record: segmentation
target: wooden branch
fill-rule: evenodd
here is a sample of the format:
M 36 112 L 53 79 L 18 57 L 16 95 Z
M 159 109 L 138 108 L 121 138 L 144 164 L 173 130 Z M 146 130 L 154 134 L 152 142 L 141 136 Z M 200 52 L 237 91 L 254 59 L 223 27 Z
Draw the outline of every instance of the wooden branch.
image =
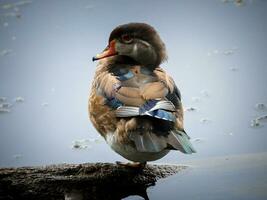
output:
M 147 165 L 143 170 L 131 168 L 109 163 L 97 163 L 93 164 L 85 164 L 73 165 L 69 164 L 45 166 L 46 167 L 32 167 L 10 168 L 4 168 L 0 169 L 0 200 L 5 199 L 54 199 L 74 199 L 78 200 L 83 199 L 101 199 L 114 200 L 124 198 L 130 195 L 137 195 L 141 196 L 145 199 L 148 199 L 146 192 L 147 187 L 154 185 L 157 180 L 177 173 L 186 168 L 186 166 L 168 165 Z

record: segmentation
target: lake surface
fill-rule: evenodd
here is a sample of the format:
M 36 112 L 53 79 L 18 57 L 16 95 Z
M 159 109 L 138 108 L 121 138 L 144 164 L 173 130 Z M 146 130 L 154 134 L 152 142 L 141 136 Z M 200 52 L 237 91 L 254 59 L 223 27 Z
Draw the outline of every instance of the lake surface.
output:
M 266 192 L 267 184 L 267 153 L 259 153 L 257 154 L 247 154 L 231 156 L 224 156 L 186 162 L 190 167 L 186 170 L 165 180 L 160 181 L 155 187 L 148 190 L 148 196 L 152 199 L 168 199 L 172 200 L 179 199 L 216 199 L 227 200 L 233 199 L 238 200 L 267 199 L 267 190 Z
M 178 152 L 172 152 L 155 163 L 192 163 L 200 160 L 250 155 L 260 155 L 264 157 L 267 150 L 267 91 L 267 56 L 267 22 L 267 0 L 244 0 L 242 5 L 236 3 L 232 0 L 224 1 L 218 0 L 188 1 L 184 0 L 174 1 L 127 1 L 61 0 L 55 1 L 49 0 L 43 1 L 39 0 L 27 1 L 0 0 L 0 98 L 0 117 L 0 167 L 42 165 L 61 163 L 107 162 L 126 161 L 109 148 L 93 127 L 88 118 L 87 105 L 89 90 L 96 66 L 91 60 L 92 56 L 100 52 L 105 48 L 110 33 L 117 25 L 129 22 L 146 22 L 155 27 L 167 46 L 169 60 L 161 65 L 174 79 L 182 94 L 182 99 L 185 109 L 185 128 L 198 152 L 192 156 L 184 155 Z M 164 180 L 148 190 L 148 194 L 151 199 L 160 199 L 164 198 L 174 199 L 185 197 L 192 199 L 265 199 L 267 186 L 266 181 L 266 166 L 263 162 L 248 169 L 232 161 L 231 166 L 237 167 L 221 171 L 214 166 L 205 165 L 205 170 L 200 167 L 191 171 Z M 206 187 L 203 180 L 213 183 Z M 139 199 L 134 196 L 128 198 Z

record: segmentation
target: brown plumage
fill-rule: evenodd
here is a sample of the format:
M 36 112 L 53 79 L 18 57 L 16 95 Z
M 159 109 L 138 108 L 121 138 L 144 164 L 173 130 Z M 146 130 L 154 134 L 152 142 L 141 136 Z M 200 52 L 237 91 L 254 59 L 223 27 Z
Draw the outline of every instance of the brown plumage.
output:
M 91 121 L 100 134 L 105 138 L 107 142 L 117 153 L 130 160 L 137 162 L 143 163 L 147 161 L 158 159 L 165 155 L 172 149 L 181 151 L 185 153 L 191 153 L 195 152 L 183 127 L 183 111 L 180 93 L 173 80 L 159 65 L 163 61 L 166 59 L 165 46 L 154 28 L 144 23 L 131 23 L 119 26 L 112 31 L 109 38 L 109 45 L 103 52 L 92 59 L 95 60 L 101 60 L 98 64 L 89 99 L 89 112 Z

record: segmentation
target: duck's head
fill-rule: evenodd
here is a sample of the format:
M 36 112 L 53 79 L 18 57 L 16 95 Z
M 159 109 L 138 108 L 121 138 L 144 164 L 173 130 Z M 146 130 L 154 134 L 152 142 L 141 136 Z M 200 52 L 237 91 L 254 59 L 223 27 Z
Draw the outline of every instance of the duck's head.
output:
M 147 24 L 143 23 L 130 23 L 122 25 L 115 28 L 111 33 L 109 39 L 108 45 L 101 54 L 96 55 L 93 59 L 93 61 L 98 60 L 109 57 L 111 57 L 111 59 L 115 59 L 119 57 L 129 57 L 137 63 L 141 65 L 148 66 L 157 67 L 162 61 L 166 59 L 166 55 L 165 46 L 163 42 L 156 31 L 153 27 Z

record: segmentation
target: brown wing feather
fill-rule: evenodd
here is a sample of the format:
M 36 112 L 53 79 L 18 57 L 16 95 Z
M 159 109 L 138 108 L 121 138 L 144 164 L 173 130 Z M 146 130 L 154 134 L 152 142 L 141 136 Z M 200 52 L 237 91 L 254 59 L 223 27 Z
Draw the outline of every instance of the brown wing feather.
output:
M 127 94 L 125 94 L 125 97 L 123 94 L 116 92 L 115 95 L 116 98 L 120 101 L 126 105 L 131 106 L 136 106 L 138 107 L 144 104 L 145 102 L 143 98 L 141 98 L 141 96 L 136 98 L 130 97 L 132 96 L 127 96 Z
M 111 94 L 113 90 L 113 85 L 119 82 L 118 81 L 115 77 L 114 77 L 109 74 L 106 69 L 106 64 L 102 62 L 100 62 L 96 71 L 94 80 L 93 81 L 88 105 L 89 115 L 92 122 L 94 126 L 98 131 L 101 135 L 105 137 L 107 133 L 116 131 L 117 126 L 116 128 L 117 124 L 118 121 L 115 115 L 115 114 L 109 106 L 105 105 L 105 98 L 101 93 L 103 92 L 108 95 L 112 95 Z M 100 90 L 101 92 L 98 91 Z
M 148 83 L 141 88 L 141 95 L 144 99 L 148 100 L 153 99 L 164 98 L 167 94 L 169 90 L 164 84 L 163 82 L 151 82 L 153 83 Z
M 116 92 L 124 96 L 126 96 L 134 98 L 140 98 L 140 90 L 138 88 L 128 87 L 122 87 Z
M 165 84 L 169 91 L 169 93 L 173 93 L 174 92 L 175 84 L 174 80 L 161 68 L 159 67 L 155 69 L 154 72 L 160 81 L 161 81 Z M 184 122 L 184 113 L 182 103 L 179 98 L 179 103 L 176 107 L 176 114 L 175 112 L 176 120 L 175 127 L 179 130 L 183 131 L 184 129 L 183 120 Z
M 114 112 L 107 106 L 104 103 L 105 99 L 101 96 L 97 94 L 96 88 L 92 88 L 88 106 L 89 111 L 89 115 L 92 122 L 94 126 L 98 131 L 101 135 L 105 137 L 107 133 L 112 132 L 114 132 L 116 129 L 117 119 Z
M 140 92 L 139 88 L 127 87 L 122 87 L 115 93 L 115 97 L 120 101 L 126 105 L 133 106 L 140 106 L 144 104 L 145 102 L 141 95 L 140 96 Z
M 162 68 L 159 67 L 155 69 L 154 72 L 156 76 L 157 76 L 159 80 L 163 82 L 165 84 L 166 84 L 167 87 L 171 93 L 175 90 L 174 89 L 175 84 L 173 80 Z

